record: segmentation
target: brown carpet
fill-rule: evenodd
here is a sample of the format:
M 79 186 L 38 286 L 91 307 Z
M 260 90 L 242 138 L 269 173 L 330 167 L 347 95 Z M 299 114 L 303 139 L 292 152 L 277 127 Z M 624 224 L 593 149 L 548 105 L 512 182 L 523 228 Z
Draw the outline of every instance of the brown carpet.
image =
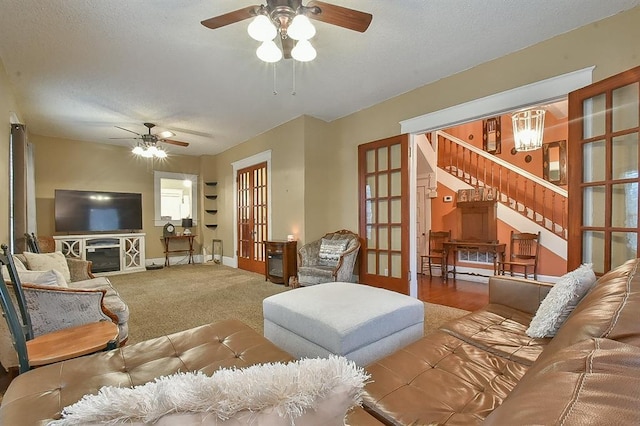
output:
M 240 319 L 262 335 L 263 328 L 262 299 L 272 295 L 291 289 L 265 280 L 263 275 L 211 263 L 192 265 L 178 265 L 158 270 L 109 277 L 111 281 L 128 305 L 130 309 L 129 332 L 129 344 L 208 323 L 231 318 Z M 432 331 L 445 322 L 463 316 L 467 311 L 435 304 L 425 303 L 425 333 Z

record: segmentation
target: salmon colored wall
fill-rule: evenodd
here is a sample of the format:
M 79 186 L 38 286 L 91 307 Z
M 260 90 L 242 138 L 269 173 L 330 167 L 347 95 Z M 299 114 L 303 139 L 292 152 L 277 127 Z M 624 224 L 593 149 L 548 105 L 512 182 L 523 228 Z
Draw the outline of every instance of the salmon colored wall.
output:
M 543 177 L 542 162 L 542 149 L 526 152 L 518 152 L 512 155 L 510 150 L 514 147 L 513 130 L 511 123 L 511 114 L 505 114 L 501 116 L 501 152 L 493 155 L 541 178 Z M 464 124 L 443 130 L 448 133 L 480 149 L 483 147 L 483 143 L 482 120 L 472 122 Z M 545 126 L 543 139 L 543 143 L 553 142 L 568 139 L 568 127 L 566 118 L 557 119 L 552 113 L 547 112 L 545 118 Z M 527 155 L 531 155 L 531 160 L 528 164 L 525 160 Z
M 443 186 L 438 186 L 438 197 L 432 199 L 431 208 L 431 229 L 435 231 L 442 231 L 451 230 L 454 236 L 457 224 L 456 217 L 455 202 L 444 202 L 443 199 L 446 196 L 451 196 L 455 201 L 455 192 L 448 188 Z

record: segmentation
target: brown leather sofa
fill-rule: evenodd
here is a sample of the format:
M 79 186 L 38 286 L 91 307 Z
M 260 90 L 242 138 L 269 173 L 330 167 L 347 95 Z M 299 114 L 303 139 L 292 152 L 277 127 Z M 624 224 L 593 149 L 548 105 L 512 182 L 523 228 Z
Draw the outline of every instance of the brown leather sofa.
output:
M 456 424 L 521 425 L 589 425 L 640 425 L 640 282 L 637 272 L 640 258 L 628 262 L 600 278 L 593 288 L 581 301 L 553 338 L 536 339 L 528 337 L 525 332 L 539 304 L 551 288 L 549 284 L 501 276 L 492 277 L 489 284 L 490 303 L 483 309 L 446 324 L 436 332 L 366 367 L 373 380 L 367 385 L 364 401 L 365 409 L 388 425 Z
M 640 278 L 637 273 L 640 259 L 630 261 L 602 277 L 577 306 L 553 339 L 533 339 L 524 334 L 538 306 L 551 288 L 549 284 L 502 276 L 490 278 L 490 302 L 485 308 L 442 326 L 439 330 L 365 368 L 372 376 L 364 397 L 365 409 L 354 410 L 346 419 L 349 425 L 381 425 L 470 424 L 509 425 L 640 424 Z M 39 368 L 19 376 L 11 383 L 0 408 L 0 425 L 40 425 L 59 417 L 61 408 L 106 385 L 132 386 L 145 383 L 158 376 L 180 371 L 200 370 L 210 375 L 219 367 L 246 366 L 256 363 L 292 360 L 291 356 L 239 321 L 231 320 L 201 327 L 114 350 Z

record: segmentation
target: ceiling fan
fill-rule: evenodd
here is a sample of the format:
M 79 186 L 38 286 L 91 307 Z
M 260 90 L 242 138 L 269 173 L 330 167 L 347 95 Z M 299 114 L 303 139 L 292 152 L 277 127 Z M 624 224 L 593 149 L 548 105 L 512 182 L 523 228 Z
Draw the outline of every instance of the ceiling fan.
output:
M 327 23 L 360 32 L 365 32 L 373 19 L 371 14 L 319 1 L 309 1 L 305 7 L 300 0 L 266 0 L 267 4 L 250 6 L 231 12 L 201 21 L 202 25 L 211 29 L 215 29 L 250 18 L 256 18 L 252 24 L 257 23 L 260 17 L 266 17 L 276 29 L 276 33 L 271 33 L 263 39 L 254 37 L 249 29 L 250 35 L 257 40 L 264 42 L 257 52 L 259 57 L 267 62 L 276 62 L 282 56 L 287 59 L 292 58 L 292 50 L 294 59 L 303 60 L 298 58 L 294 49 L 308 43 L 308 38 L 313 37 L 315 30 L 311 24 L 306 24 L 305 31 L 310 25 L 313 32 L 310 36 L 308 32 L 300 38 L 293 33 L 299 33 L 297 21 L 300 16 Z M 278 35 L 283 49 L 280 55 L 272 60 L 268 60 L 262 57 L 259 51 L 272 41 Z M 315 57 L 315 49 L 311 58 Z
M 158 142 L 179 146 L 186 147 L 190 144 L 185 142 L 167 139 L 176 135 L 172 132 L 168 131 L 164 131 L 156 134 L 152 134 L 151 131 L 156 125 L 152 123 L 143 123 L 148 130 L 147 134 L 142 134 L 116 125 L 115 127 L 137 135 L 137 137 L 121 138 L 109 138 L 112 139 L 137 139 L 141 141 L 133 148 L 132 152 L 145 157 L 156 157 L 163 158 L 167 156 L 166 151 L 157 146 Z

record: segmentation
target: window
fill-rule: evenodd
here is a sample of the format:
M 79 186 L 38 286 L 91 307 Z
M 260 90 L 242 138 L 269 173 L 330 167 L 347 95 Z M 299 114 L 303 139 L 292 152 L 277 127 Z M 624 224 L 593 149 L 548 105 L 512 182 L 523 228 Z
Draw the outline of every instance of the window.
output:
M 175 225 L 181 226 L 181 219 L 186 218 L 192 218 L 194 225 L 197 223 L 197 185 L 198 175 L 154 171 L 154 197 L 155 213 L 154 220 L 155 226 L 164 226 L 167 222 L 171 222 Z

